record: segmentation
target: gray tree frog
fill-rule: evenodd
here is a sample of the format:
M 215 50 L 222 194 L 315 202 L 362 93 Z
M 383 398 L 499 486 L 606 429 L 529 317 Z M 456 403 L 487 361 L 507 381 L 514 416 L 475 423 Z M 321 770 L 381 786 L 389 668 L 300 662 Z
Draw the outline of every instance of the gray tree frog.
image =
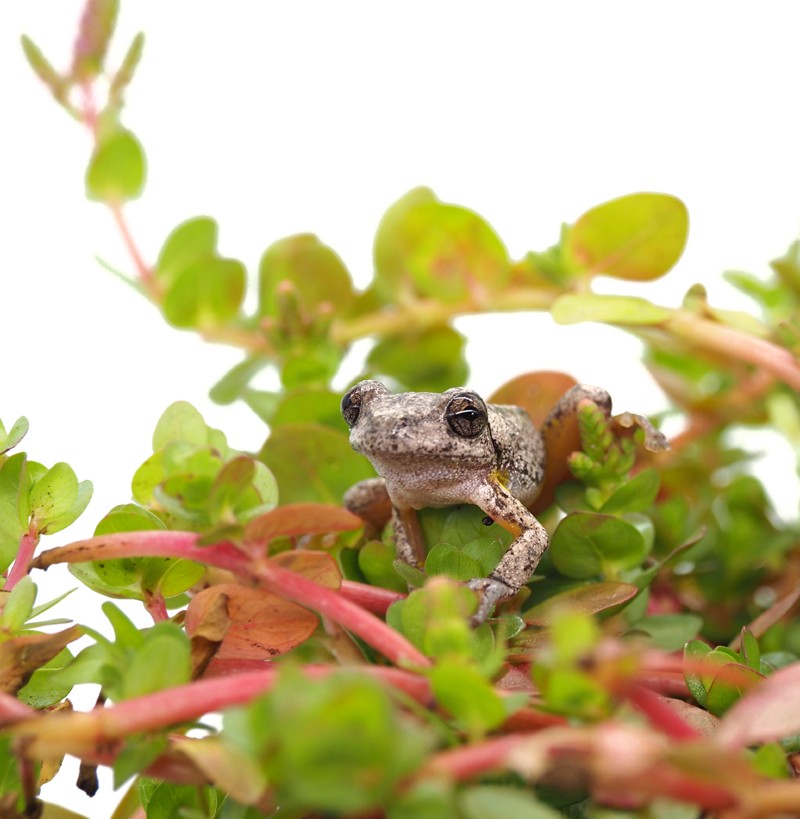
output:
M 345 507 L 367 521 L 377 524 L 390 501 L 398 558 L 417 568 L 424 563 L 424 544 L 416 509 L 472 503 L 515 537 L 509 548 L 489 578 L 473 578 L 467 585 L 481 594 L 474 622 L 483 622 L 501 600 L 517 593 L 535 570 L 548 544 L 547 532 L 529 510 L 543 481 L 546 459 L 544 439 L 524 410 L 515 406 L 486 404 L 475 391 L 457 387 L 441 393 L 413 392 L 393 394 L 382 383 L 370 379 L 356 384 L 342 399 L 341 412 L 350 429 L 350 443 L 354 449 L 368 457 L 380 477 L 360 482 L 345 493 Z M 604 389 L 578 384 L 565 394 L 543 424 L 543 430 L 576 412 L 580 400 L 591 399 L 610 417 L 611 398 Z

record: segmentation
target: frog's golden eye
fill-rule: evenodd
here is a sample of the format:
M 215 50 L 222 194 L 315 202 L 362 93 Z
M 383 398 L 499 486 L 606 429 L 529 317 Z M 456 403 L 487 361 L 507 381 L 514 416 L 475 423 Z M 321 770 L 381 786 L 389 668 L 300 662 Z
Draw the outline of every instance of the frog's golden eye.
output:
M 361 404 L 361 390 L 358 384 L 344 395 L 341 402 L 341 412 L 344 419 L 349 427 L 353 427 L 359 417 Z
M 445 418 L 450 428 L 456 435 L 466 438 L 474 438 L 481 434 L 486 427 L 488 420 L 488 415 L 486 407 L 482 400 L 475 394 L 461 394 L 452 398 L 445 408 Z

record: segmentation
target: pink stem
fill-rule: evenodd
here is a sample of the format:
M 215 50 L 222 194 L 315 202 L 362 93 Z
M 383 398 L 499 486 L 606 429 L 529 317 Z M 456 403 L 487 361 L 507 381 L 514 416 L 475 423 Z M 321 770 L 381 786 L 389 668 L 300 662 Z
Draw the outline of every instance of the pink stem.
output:
M 37 545 L 39 541 L 39 533 L 32 522 L 27 533 L 22 535 L 18 551 L 15 560 L 7 578 L 4 588 L 5 591 L 11 591 L 20 580 L 27 575 Z
M 284 598 L 292 600 L 333 620 L 360 637 L 395 663 L 427 668 L 431 662 L 404 637 L 377 618 L 339 593 L 323 587 L 300 575 L 285 569 L 267 560 L 253 565 L 247 556 L 230 543 L 224 542 L 208 546 L 197 546 L 199 537 L 196 533 L 167 531 L 147 531 L 104 535 L 43 552 L 33 563 L 35 567 L 44 569 L 55 563 L 68 562 L 84 562 L 104 558 L 155 556 L 185 558 L 229 570 L 244 578 L 255 578 L 261 586 Z
M 463 780 L 505 767 L 509 753 L 530 738 L 530 734 L 519 733 L 486 740 L 480 743 L 441 752 L 432 757 L 426 766 L 426 771 L 459 780 Z
M 0 691 L 0 728 L 2 728 L 35 716 L 35 711 L 10 694 Z
M 249 566 L 249 558 L 228 541 L 206 546 L 197 546 L 198 537 L 197 533 L 159 530 L 109 534 L 74 542 L 64 546 L 44 551 L 32 563 L 32 567 L 44 569 L 57 563 L 77 563 L 110 558 L 151 556 L 183 558 L 231 571 L 237 574 L 246 574 Z
M 339 593 L 321 586 L 296 573 L 287 570 L 268 560 L 257 563 L 253 573 L 262 587 L 280 596 L 298 603 L 332 620 L 355 634 L 396 664 L 425 668 L 431 665 L 431 661 L 404 637 L 375 616 L 349 600 Z
M 353 581 L 343 580 L 341 585 L 340 592 L 348 600 L 377 615 L 384 615 L 391 604 L 408 596 L 398 592 Z
M 207 714 L 247 703 L 271 689 L 278 679 L 279 667 L 273 666 L 262 670 L 201 680 L 124 701 L 109 707 L 98 707 L 89 712 L 80 712 L 52 714 L 46 720 L 30 719 L 22 732 L 54 752 L 74 750 L 76 744 L 71 726 L 91 739 L 91 747 L 96 749 L 98 744 L 124 738 L 129 735 L 162 729 L 170 725 L 194 721 Z M 357 674 L 366 674 L 406 693 L 424 704 L 428 704 L 431 698 L 429 682 L 425 678 L 399 669 L 374 666 L 359 667 Z M 303 667 L 303 673 L 311 680 L 324 678 L 334 673 L 347 673 L 347 669 L 337 666 L 314 665 Z
M 655 693 L 642 685 L 634 684 L 626 693 L 627 699 L 640 711 L 645 715 L 652 725 L 661 730 L 664 734 L 677 740 L 690 740 L 700 738 L 700 734 L 697 730 L 686 722 Z

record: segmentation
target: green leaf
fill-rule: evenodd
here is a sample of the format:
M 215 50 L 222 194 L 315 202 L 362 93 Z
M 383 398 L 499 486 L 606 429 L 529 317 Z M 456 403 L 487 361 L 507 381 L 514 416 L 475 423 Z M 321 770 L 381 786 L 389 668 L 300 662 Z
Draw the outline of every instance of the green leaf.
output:
M 525 789 L 499 785 L 479 785 L 466 788 L 457 797 L 459 815 L 465 819 L 517 819 L 557 819 L 563 814 L 539 802 L 533 794 Z
M 108 97 L 111 104 L 118 106 L 122 104 L 123 93 L 133 78 L 134 73 L 141 59 L 144 45 L 144 34 L 140 32 L 135 35 L 128 49 L 119 68 L 115 73 L 109 85 Z
M 270 418 L 269 424 L 273 427 L 289 423 L 317 423 L 334 429 L 338 431 L 342 431 L 342 417 L 340 409 L 341 395 L 326 389 L 321 389 L 313 387 L 300 387 L 292 390 L 285 391 L 278 397 Z
M 418 220 L 413 215 L 416 205 L 438 201 L 433 192 L 426 187 L 419 187 L 411 190 L 390 206 L 382 218 L 376 233 L 373 252 L 374 256 L 375 276 L 373 292 L 379 302 L 395 302 L 400 295 L 411 292 L 412 286 L 404 262 Z
M 168 407 L 160 417 L 153 434 L 153 451 L 157 452 L 173 442 L 183 442 L 199 446 L 207 445 L 209 437 L 209 429 L 199 411 L 191 403 L 184 401 L 176 401 Z
M 300 234 L 282 239 L 271 245 L 262 256 L 259 269 L 259 316 L 277 316 L 279 312 L 279 291 L 285 282 L 290 282 L 297 292 L 301 306 L 307 310 L 315 310 L 325 303 L 333 307 L 340 316 L 352 303 L 355 296 L 350 274 L 339 256 L 329 247 L 312 234 Z
M 624 520 L 612 516 L 587 512 L 575 512 L 566 516 L 560 523 L 552 537 L 550 552 L 555 566 L 561 574 L 578 579 L 587 579 L 601 575 L 609 579 L 615 579 L 619 571 L 638 567 L 647 555 L 645 539 L 635 526 Z
M 729 679 L 725 673 L 718 673 L 709 687 L 707 693 L 707 709 L 716 716 L 721 716 L 743 696 L 752 686 L 762 678 L 760 674 L 747 666 L 737 663 L 730 663 L 722 667 L 726 671 L 735 675 L 734 679 Z
M 369 584 L 405 593 L 407 589 L 407 585 L 394 569 L 395 551 L 380 541 L 370 541 L 358 550 L 358 567 Z
M 403 789 L 395 801 L 387 807 L 386 816 L 390 819 L 441 819 L 458 815 L 455 809 L 451 785 L 443 781 L 431 779 L 421 779 L 410 787 Z
M 84 512 L 90 501 L 93 493 L 93 486 L 91 481 L 81 481 L 78 485 L 78 492 L 72 504 L 60 514 L 53 516 L 49 521 L 43 533 L 48 534 L 53 534 L 66 528 L 74 522 Z
M 590 294 L 576 294 L 568 293 L 557 298 L 551 308 L 551 316 L 558 324 L 571 324 L 586 321 L 591 321 L 623 325 L 655 325 L 663 323 L 671 317 L 673 311 L 656 305 L 649 301 L 639 297 Z
M 481 568 L 479 562 L 465 552 L 462 548 L 446 543 L 439 543 L 429 551 L 425 563 L 425 570 L 429 577 L 437 575 L 444 575 L 458 581 L 464 581 L 481 576 Z
M 99 144 L 92 155 L 86 174 L 86 191 L 89 199 L 116 205 L 138 197 L 141 193 L 145 184 L 146 166 L 144 153 L 140 141 L 128 130 L 117 130 Z
M 374 472 L 368 461 L 351 449 L 347 435 L 318 424 L 285 424 L 275 428 L 265 444 L 259 456 L 276 478 L 283 503 L 315 502 L 339 503 L 347 489 L 358 481 L 374 476 Z
M 78 499 L 79 489 L 77 477 L 72 469 L 68 464 L 62 462 L 56 464 L 41 478 L 33 486 L 30 493 L 30 504 L 35 523 L 39 531 L 46 532 L 49 522 L 62 516 L 71 509 Z
M 688 214 L 685 206 L 677 197 L 656 193 L 637 193 L 612 200 L 589 210 L 580 217 L 567 234 L 566 249 L 573 262 L 590 275 L 606 275 L 628 280 L 649 281 L 664 275 L 680 258 L 686 243 L 688 232 Z
M 640 512 L 647 510 L 654 502 L 660 488 L 660 477 L 656 469 L 648 468 L 639 473 L 635 476 L 621 485 L 604 504 L 601 509 L 602 513 L 614 514 Z
M 747 627 L 743 627 L 741 633 L 741 643 L 742 657 L 746 665 L 759 672 L 760 668 L 761 655 L 758 640 Z
M 29 423 L 26 417 L 19 417 L 7 434 L 1 421 L 0 424 L 0 456 L 17 446 L 27 433 L 29 428 Z
M 525 622 L 531 625 L 542 626 L 548 625 L 558 616 L 558 612 L 567 608 L 588 614 L 594 614 L 620 606 L 635 597 L 639 590 L 636 586 L 629 583 L 605 581 L 578 585 L 556 594 L 525 610 L 524 615 Z M 538 588 L 538 583 L 534 588 L 534 597 Z
M 420 191 L 408 195 L 391 209 L 379 227 L 375 243 L 376 269 L 376 287 L 385 282 L 398 282 L 404 287 L 424 296 L 429 296 L 448 303 L 465 301 L 474 290 L 502 288 L 511 276 L 511 267 L 506 248 L 492 227 L 476 213 L 460 206 L 441 203 L 428 192 Z
M 86 563 L 70 564 L 69 569 L 70 573 L 95 592 L 108 596 L 145 600 L 147 596 L 142 586 L 142 578 L 148 567 L 159 566 L 161 573 L 178 564 L 185 563 L 197 569 L 199 565 L 185 561 L 172 561 L 161 558 L 123 558 Z M 125 504 L 114 507 L 98 524 L 94 532 L 95 536 L 124 532 L 166 529 L 164 523 L 152 513 L 134 504 Z M 189 583 L 181 592 L 193 584 Z
M 21 538 L 28 530 L 28 502 L 29 490 L 28 463 L 26 453 L 19 453 L 0 461 L 0 571 L 5 572 L 16 556 Z
M 246 280 L 246 272 L 243 264 L 237 260 L 211 256 L 199 257 L 182 269 L 168 288 L 162 304 L 165 319 L 178 328 L 205 328 L 224 323 L 235 317 L 244 299 Z
M 303 340 L 295 345 L 286 355 L 282 363 L 280 375 L 282 385 L 288 390 L 304 388 L 325 388 L 338 370 L 343 356 L 343 348 L 326 337 L 322 336 Z
M 189 639 L 183 630 L 172 622 L 166 621 L 157 624 L 146 632 L 141 647 L 137 649 L 133 661 L 125 671 L 124 686 L 124 697 L 129 698 L 145 695 L 153 692 L 183 684 L 189 681 L 191 674 L 190 646 Z
M 218 796 L 215 788 L 175 784 L 142 776 L 139 780 L 139 789 L 141 804 L 145 808 L 147 819 L 202 819 L 215 816 Z
M 40 49 L 28 36 L 23 34 L 21 38 L 22 49 L 30 67 L 39 78 L 48 88 L 58 102 L 63 104 L 66 99 L 69 86 L 67 80 L 61 76 L 45 57 Z
M 450 713 L 457 722 L 472 737 L 480 736 L 501 724 L 506 717 L 506 710 L 501 699 L 492 686 L 476 668 L 470 664 L 451 659 L 435 666 L 429 674 L 434 695 L 438 703 Z
M 209 395 L 214 402 L 225 405 L 232 403 L 243 395 L 253 377 L 270 363 L 262 357 L 247 357 L 224 375 L 211 389 Z
M 697 615 L 688 613 L 675 613 L 673 614 L 664 614 L 650 615 L 638 621 L 635 625 L 636 629 L 643 631 L 650 635 L 656 647 L 668 652 L 677 651 L 683 647 L 699 633 L 703 623 L 702 618 Z
M 35 709 L 43 709 L 59 703 L 67 697 L 73 685 L 58 680 L 56 675 L 73 661 L 73 656 L 69 650 L 65 648 L 45 664 L 37 669 L 26 684 L 18 691 L 17 696 L 20 700 Z
M 21 630 L 23 626 L 31 617 L 37 594 L 37 588 L 30 576 L 23 576 L 11 591 L 3 594 L 5 598 L 0 619 L 0 625 L 4 631 L 13 634 Z
M 202 216 L 193 218 L 183 222 L 170 233 L 161 249 L 154 271 L 157 280 L 165 286 L 171 285 L 185 269 L 202 258 L 215 255 L 218 236 L 218 227 L 216 221 L 209 217 Z
M 384 337 L 373 347 L 367 359 L 367 368 L 373 377 L 387 376 L 396 380 L 406 388 L 415 391 L 441 391 L 467 382 L 468 368 L 464 355 L 466 339 L 461 333 L 448 326 L 442 326 L 420 331 L 411 327 L 410 334 Z
M 703 682 L 702 676 L 698 670 L 688 669 L 684 675 L 686 684 L 690 692 L 701 707 L 707 707 L 707 694 L 706 687 Z M 695 664 L 703 662 L 710 653 L 712 649 L 707 644 L 699 640 L 690 640 L 684 648 L 684 661 L 688 664 Z

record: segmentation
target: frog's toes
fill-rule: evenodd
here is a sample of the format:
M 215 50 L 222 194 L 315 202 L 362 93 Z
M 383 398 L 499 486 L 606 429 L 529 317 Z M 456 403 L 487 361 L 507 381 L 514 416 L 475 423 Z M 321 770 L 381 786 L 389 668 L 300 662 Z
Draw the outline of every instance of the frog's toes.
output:
M 493 612 L 498 602 L 512 596 L 516 592 L 511 587 L 501 581 L 491 578 L 474 578 L 466 583 L 469 588 L 479 593 L 480 597 L 478 608 L 472 619 L 472 625 L 476 626 L 484 622 Z

